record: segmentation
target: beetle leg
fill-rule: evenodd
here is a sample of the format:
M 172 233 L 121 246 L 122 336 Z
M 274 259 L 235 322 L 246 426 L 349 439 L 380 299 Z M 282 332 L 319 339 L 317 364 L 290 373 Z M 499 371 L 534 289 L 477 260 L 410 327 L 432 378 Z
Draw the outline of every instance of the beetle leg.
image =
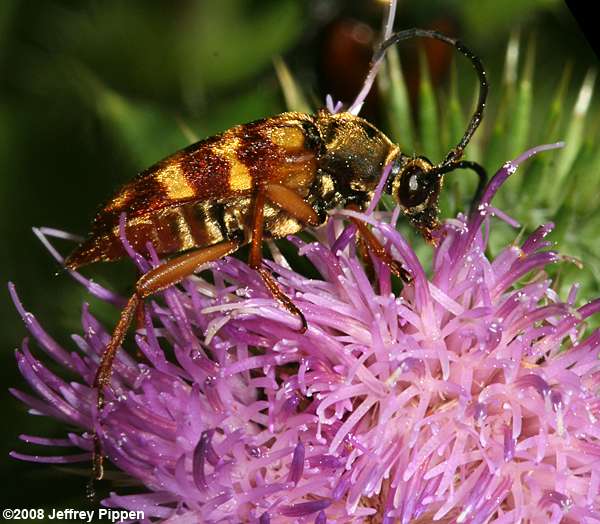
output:
M 294 303 L 291 298 L 286 295 L 281 289 L 269 271 L 263 267 L 256 268 L 256 270 L 259 274 L 265 285 L 273 297 L 277 299 L 290 313 L 298 317 L 301 323 L 301 328 L 298 330 L 301 334 L 305 333 L 308 327 L 306 319 L 304 315 L 298 307 Z
M 412 276 L 407 270 L 403 268 L 401 264 L 392 258 L 381 243 L 375 236 L 364 222 L 351 216 L 350 219 L 355 225 L 357 227 L 360 238 L 359 242 L 363 242 L 372 253 L 388 266 L 390 270 L 393 274 L 407 283 L 412 282 Z M 348 206 L 348 209 L 352 209 L 359 210 L 355 206 Z
M 304 333 L 307 329 L 307 322 L 305 316 L 293 302 L 281 289 L 269 271 L 262 266 L 262 246 L 264 227 L 264 209 L 266 198 L 270 200 L 273 193 L 268 190 L 273 186 L 267 186 L 267 189 L 261 189 L 257 191 L 253 201 L 253 213 L 251 227 L 252 235 L 248 265 L 256 270 L 271 294 L 275 298 L 292 314 L 296 316 L 300 319 L 301 323 L 300 333 Z M 296 198 L 300 198 L 297 194 L 286 188 L 286 190 L 292 192 Z M 300 201 L 312 211 L 312 209 L 302 200 Z
M 362 259 L 365 266 L 365 270 L 370 280 L 372 280 L 375 274 L 374 267 L 371 259 L 369 255 L 369 247 L 363 236 L 357 231 L 356 238 L 356 245 L 360 258 Z
M 265 193 L 263 189 L 256 192 L 252 204 L 253 213 L 251 219 L 251 242 L 248 263 L 251 268 L 257 270 L 261 267 L 262 261 L 262 245 L 264 226 L 264 219 Z
M 143 302 L 139 302 L 136 309 L 135 314 L 135 323 L 136 329 L 142 329 L 145 325 L 145 310 Z
M 281 208 L 294 218 L 303 223 L 314 226 L 320 225 L 321 221 L 316 211 L 297 193 L 293 190 L 281 184 L 268 184 L 265 190 L 267 199 Z
M 103 353 L 93 384 L 97 392 L 97 409 L 99 414 L 104 405 L 105 397 L 104 390 L 110 383 L 115 356 L 139 307 L 143 304 L 144 299 L 177 283 L 193 273 L 200 266 L 206 263 L 223 257 L 237 250 L 240 246 L 240 242 L 226 241 L 210 246 L 189 252 L 166 262 L 151 270 L 140 277 L 136 284 L 134 293 L 130 298 L 121 313 L 119 320 L 109 343 Z M 95 434 L 94 441 L 93 472 L 95 479 L 100 480 L 103 475 L 103 458 L 98 437 Z

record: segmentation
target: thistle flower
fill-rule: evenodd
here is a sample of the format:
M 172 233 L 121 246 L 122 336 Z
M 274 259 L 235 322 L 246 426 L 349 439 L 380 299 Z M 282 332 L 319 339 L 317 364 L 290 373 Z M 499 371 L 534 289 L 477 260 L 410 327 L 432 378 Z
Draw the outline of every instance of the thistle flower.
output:
M 489 183 L 477 212 L 446 221 L 427 271 L 395 226 L 399 213 L 338 211 L 314 242 L 289 239 L 319 272 L 320 278 L 310 279 L 294 271 L 273 245 L 270 267 L 309 320 L 306 334 L 297 332 L 297 319 L 278 306 L 246 263 L 230 258 L 212 264 L 206 272 L 164 292 L 164 302 L 148 304 L 144 327 L 134 338 L 141 360 L 120 351 L 104 412 L 95 414 L 95 393 L 91 386 L 100 355 L 111 336 L 84 305 L 82 315 L 83 335 L 74 335 L 75 351 L 62 348 L 21 305 L 11 285 L 12 296 L 33 338 L 50 359 L 79 377 L 67 382 L 31 353 L 26 339 L 17 354 L 18 366 L 36 395 L 13 390 L 13 394 L 37 413 L 57 418 L 83 431 L 58 439 L 22 436 L 30 444 L 76 449 L 51 456 L 12 454 L 16 458 L 39 462 L 66 463 L 91 460 L 91 433 L 97 431 L 110 462 L 139 486 L 139 495 L 112 494 L 103 503 L 110 507 L 144 511 L 146 518 L 181 523 L 369 523 L 455 522 L 460 523 L 600 523 L 600 391 L 599 330 L 586 335 L 585 320 L 600 309 L 600 299 L 575 308 L 576 285 L 563 303 L 543 269 L 561 260 L 545 239 L 553 224 L 541 225 L 527 240 L 506 246 L 494 259 L 485 254 L 493 216 L 505 217 L 490 204 L 495 192 L 525 158 L 555 145 L 538 147 L 505 164 Z M 364 220 L 414 278 L 396 294 L 388 266 L 373 258 L 373 277 L 370 281 L 343 222 L 346 215 Z M 74 273 L 93 294 L 119 306 L 123 299 Z M 159 260 L 148 261 L 129 250 L 142 271 Z

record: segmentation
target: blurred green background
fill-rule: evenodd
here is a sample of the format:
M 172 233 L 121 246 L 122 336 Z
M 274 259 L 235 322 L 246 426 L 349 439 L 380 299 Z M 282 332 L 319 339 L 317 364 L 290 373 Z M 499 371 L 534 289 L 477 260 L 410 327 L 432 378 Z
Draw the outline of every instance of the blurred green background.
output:
M 32 226 L 49 226 L 84 235 L 97 207 L 136 172 L 191 142 L 240 123 L 285 111 L 286 103 L 272 60 L 282 56 L 297 82 L 287 86 L 288 103 L 298 104 L 292 85 L 301 87 L 305 103 L 317 108 L 328 92 L 347 102 L 357 92 L 384 14 L 385 2 L 370 0 L 352 1 L 240 0 L 188 1 L 108 0 L 1 0 L 0 7 L 0 209 L 2 279 L 15 282 L 27 309 L 35 313 L 53 337 L 73 349 L 69 334 L 79 331 L 80 306 L 89 296 L 56 265 L 30 231 Z M 574 274 L 589 292 L 598 292 L 599 253 L 594 216 L 600 177 L 598 146 L 598 106 L 594 98 L 585 115 L 573 118 L 572 108 L 585 75 L 598 62 L 564 4 L 559 0 L 504 1 L 438 0 L 399 3 L 395 29 L 417 26 L 438 29 L 459 37 L 480 55 L 489 71 L 491 111 L 467 158 L 477 157 L 492 173 L 502 161 L 548 137 L 552 142 L 568 135 L 578 146 L 561 159 L 565 174 L 560 184 L 549 175 L 557 157 L 550 158 L 526 186 L 520 182 L 503 197 L 503 209 L 529 225 L 558 215 L 567 253 L 585 259 L 586 267 Z M 408 153 L 417 152 L 437 161 L 458 138 L 455 130 L 463 127 L 477 83 L 470 67 L 460 59 L 455 70 L 452 50 L 428 49 L 430 68 L 423 76 L 416 55 L 402 55 L 409 104 L 419 117 L 414 135 L 402 131 L 403 113 L 394 89 L 394 75 L 367 107 L 365 115 L 398 139 Z M 1 301 L 1 409 L 7 422 L 0 447 L 3 505 L 7 507 L 85 507 L 84 479 L 57 467 L 17 462 L 6 456 L 10 449 L 33 453 L 35 449 L 16 440 L 20 433 L 59 437 L 65 430 L 55 422 L 27 415 L 25 409 L 5 391 L 11 386 L 24 387 L 12 355 L 26 331 L 4 292 Z M 119 263 L 85 269 L 83 273 L 125 293 L 135 277 L 129 263 Z M 443 203 L 448 214 L 465 207 L 469 199 L 459 182 L 449 181 L 450 190 Z M 503 73 L 508 40 L 521 43 L 515 78 Z M 117 313 L 91 299 L 93 311 L 111 327 Z M 74 246 L 58 241 L 58 248 L 65 254 Z M 450 76 L 457 93 L 446 87 Z M 531 203 L 531 194 L 545 198 Z M 432 127 L 438 138 L 427 138 Z M 508 97 L 511 104 L 497 108 Z M 462 109 L 452 106 L 459 99 Z

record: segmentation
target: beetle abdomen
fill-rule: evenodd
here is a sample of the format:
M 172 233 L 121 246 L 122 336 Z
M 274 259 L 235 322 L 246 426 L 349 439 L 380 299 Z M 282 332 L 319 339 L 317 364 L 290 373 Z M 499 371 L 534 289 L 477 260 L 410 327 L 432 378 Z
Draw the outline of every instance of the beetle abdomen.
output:
M 252 196 L 262 184 L 283 184 L 305 198 L 314 180 L 317 169 L 317 159 L 321 146 L 312 116 L 295 113 L 285 113 L 275 117 L 235 127 L 220 135 L 198 142 L 152 166 L 122 188 L 95 217 L 91 235 L 66 261 L 66 266 L 72 269 L 94 262 L 116 260 L 126 255 L 119 236 L 119 221 L 122 214 L 126 216 L 125 234 L 130 244 L 137 250 L 146 253 L 146 243 L 151 242 L 158 254 L 170 254 L 196 247 L 204 247 L 243 233 L 247 240 L 247 229 L 252 213 Z M 299 224 L 276 208 L 266 205 L 265 210 L 265 236 L 281 237 L 301 229 Z
M 158 254 L 167 254 L 182 251 L 200 246 L 207 246 L 221 241 L 226 238 L 227 231 L 224 224 L 223 205 L 210 202 L 195 202 L 188 204 L 164 209 L 151 214 L 126 219 L 124 230 L 127 240 L 136 251 L 146 254 L 148 241 L 152 244 Z M 66 261 L 65 265 L 72 269 L 95 262 L 116 260 L 126 256 L 120 233 L 120 226 L 117 222 L 111 227 L 106 227 L 103 232 L 98 231 L 84 242 Z

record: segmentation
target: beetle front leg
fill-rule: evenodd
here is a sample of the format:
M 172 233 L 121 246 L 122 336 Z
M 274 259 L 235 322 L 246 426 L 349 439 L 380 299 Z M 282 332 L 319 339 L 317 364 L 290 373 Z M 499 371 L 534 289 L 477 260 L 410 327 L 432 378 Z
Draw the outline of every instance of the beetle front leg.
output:
M 364 222 L 354 217 L 350 217 L 350 221 L 357 227 L 359 236 L 359 243 L 361 243 L 373 254 L 389 267 L 390 271 L 404 282 L 407 283 L 412 283 L 412 276 L 398 261 L 394 260 L 381 243 Z M 359 211 L 361 209 L 351 204 L 348 209 Z
M 351 218 L 351 220 L 356 226 L 361 239 L 366 245 L 368 250 L 378 258 L 386 265 L 387 265 L 392 273 L 406 283 L 412 282 L 412 276 L 398 261 L 394 260 L 381 243 L 364 222 L 360 221 L 359 219 Z
M 265 197 L 301 223 L 313 226 L 319 226 L 322 222 L 317 212 L 297 193 L 293 190 L 281 184 L 268 184 L 265 189 Z

